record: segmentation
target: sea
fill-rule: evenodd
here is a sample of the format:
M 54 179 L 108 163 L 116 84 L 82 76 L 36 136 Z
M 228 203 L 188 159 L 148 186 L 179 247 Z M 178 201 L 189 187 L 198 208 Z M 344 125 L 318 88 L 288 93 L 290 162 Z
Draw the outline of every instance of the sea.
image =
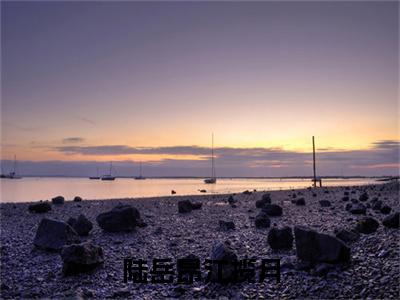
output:
M 91 180 L 87 178 L 43 177 L 25 177 L 21 179 L 0 179 L 1 196 L 0 202 L 27 202 L 41 200 L 49 200 L 54 197 L 59 195 L 63 196 L 68 200 L 72 199 L 76 196 L 80 196 L 84 199 L 106 199 L 129 198 L 137 198 L 163 196 L 170 196 L 173 189 L 177 196 L 184 195 L 239 193 L 248 190 L 266 191 L 296 189 L 310 187 L 312 183 L 310 179 L 276 179 L 244 178 L 219 178 L 216 184 L 205 184 L 201 178 L 148 178 L 144 180 L 136 180 L 132 178 L 117 178 L 113 181 Z M 376 179 L 370 178 L 348 178 L 344 179 L 323 179 L 323 186 L 340 186 L 365 185 L 379 183 Z

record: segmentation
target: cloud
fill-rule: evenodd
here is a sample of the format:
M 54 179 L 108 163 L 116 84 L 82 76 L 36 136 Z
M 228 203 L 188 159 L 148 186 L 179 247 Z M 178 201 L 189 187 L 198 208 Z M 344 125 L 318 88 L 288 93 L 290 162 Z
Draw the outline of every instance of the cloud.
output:
M 65 138 L 61 141 L 65 144 L 76 143 L 82 143 L 85 139 L 81 137 L 67 137 L 69 138 Z
M 96 125 L 96 122 L 88 118 L 80 116 L 75 117 L 78 119 L 79 119 L 79 120 L 91 125 Z

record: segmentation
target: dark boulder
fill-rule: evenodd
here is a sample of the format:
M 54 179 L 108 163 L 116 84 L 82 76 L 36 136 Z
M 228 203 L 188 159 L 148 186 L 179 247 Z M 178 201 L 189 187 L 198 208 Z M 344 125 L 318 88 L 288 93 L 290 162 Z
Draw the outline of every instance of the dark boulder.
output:
M 60 251 L 63 246 L 76 242 L 80 242 L 77 234 L 72 227 L 65 222 L 51 219 L 43 218 L 39 225 L 33 242 L 35 246 L 44 250 L 53 251 Z
M 235 252 L 231 246 L 228 242 L 217 242 L 213 247 L 211 252 L 210 259 L 214 261 L 220 261 L 222 264 L 212 264 L 210 277 L 211 281 L 216 282 L 231 282 L 235 280 L 237 275 L 236 268 L 238 258 Z
M 319 202 L 322 208 L 323 207 L 327 207 L 331 206 L 331 202 L 327 200 L 320 200 Z
M 274 227 L 269 231 L 267 241 L 271 248 L 275 250 L 280 249 L 291 249 L 293 246 L 293 238 L 292 229 L 287 226 L 282 228 L 278 228 Z
M 294 230 L 297 255 L 298 258 L 305 261 L 334 263 L 339 262 L 350 262 L 350 248 L 346 246 L 343 242 L 335 237 L 326 234 L 322 234 L 302 226 L 296 226 Z
M 342 201 L 346 202 L 349 201 L 349 196 L 344 196 L 343 198 L 342 196 Z
M 91 230 L 92 230 L 93 226 L 92 222 L 86 218 L 82 213 L 77 219 L 71 218 L 66 222 L 81 236 L 87 236 Z
M 75 202 L 81 202 L 82 200 L 83 199 L 79 196 L 75 196 L 73 200 Z
M 354 242 L 358 240 L 360 236 L 358 232 L 357 231 L 342 229 L 338 230 L 335 235 L 338 238 L 347 244 Z
M 262 199 L 256 201 L 256 207 L 258 208 L 262 208 L 266 206 L 267 204 L 271 204 L 271 201 L 270 194 L 264 194 L 262 197 Z
M 233 230 L 235 229 L 235 225 L 233 221 L 227 221 L 219 220 L 219 226 L 220 230 L 224 231 Z
M 355 204 L 351 205 L 350 209 L 349 207 L 349 212 L 353 214 L 366 214 L 366 208 L 363 204 L 359 203 L 360 204 Z
M 374 232 L 378 229 L 379 225 L 378 221 L 370 217 L 366 217 L 360 220 L 359 220 L 356 226 L 356 230 L 361 233 L 366 234 L 370 234 Z
M 175 190 L 171 190 L 171 194 L 173 195 L 177 193 L 176 192 Z
M 368 200 L 369 198 L 369 196 L 367 192 L 364 192 L 364 193 L 360 195 L 359 200 L 364 202 Z
M 197 210 L 202 208 L 202 203 L 200 202 L 194 202 L 196 203 L 191 203 L 191 205 L 193 210 Z
M 42 202 L 43 201 L 29 205 L 28 209 L 30 212 L 37 213 L 45 213 L 51 210 L 51 206 L 49 202 L 48 201 Z
M 234 205 L 236 202 L 236 200 L 231 194 L 228 199 L 228 203 L 231 205 Z
M 300 198 L 296 200 L 295 204 L 299 206 L 304 206 L 305 204 L 305 199 L 304 198 Z
M 279 205 L 275 204 L 267 204 L 262 208 L 262 212 L 266 213 L 269 216 L 281 216 L 282 214 L 282 209 Z
M 267 214 L 263 212 L 261 212 L 256 216 L 255 220 L 255 224 L 256 228 L 266 228 L 270 227 L 270 223 L 271 223 L 269 218 Z
M 102 248 L 93 244 L 89 242 L 78 244 L 74 244 L 67 246 L 63 247 L 61 252 L 61 256 L 63 263 L 63 274 L 66 276 L 71 275 L 75 275 L 80 273 L 84 273 L 92 270 L 103 264 L 104 260 L 104 256 Z
M 131 231 L 142 222 L 139 211 L 135 207 L 128 205 L 118 205 L 111 210 L 107 212 L 99 214 L 96 219 L 97 222 L 102 229 L 109 232 L 114 232 Z
M 57 205 L 64 204 L 65 199 L 63 198 L 65 197 L 59 196 L 52 198 L 52 203 Z
M 398 229 L 399 227 L 399 212 L 397 212 L 388 216 L 383 219 L 382 224 L 386 227 L 390 228 L 394 228 Z
M 191 212 L 193 208 L 192 207 L 192 203 L 188 200 L 182 200 L 178 202 L 178 212 L 181 213 L 189 213 Z
M 391 210 L 392 210 L 391 207 L 390 207 L 386 205 L 382 207 L 381 206 L 380 212 L 383 214 L 390 214 Z
M 380 210 L 382 208 L 383 202 L 380 200 L 378 200 L 374 202 L 372 206 L 372 209 L 375 210 Z

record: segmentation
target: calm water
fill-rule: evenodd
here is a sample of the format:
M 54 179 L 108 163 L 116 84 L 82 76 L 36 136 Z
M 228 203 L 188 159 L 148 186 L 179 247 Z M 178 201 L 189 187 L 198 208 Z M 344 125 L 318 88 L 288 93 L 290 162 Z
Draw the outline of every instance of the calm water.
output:
M 274 190 L 309 187 L 311 184 L 310 180 L 288 179 L 218 179 L 218 183 L 213 185 L 205 185 L 201 179 L 155 179 L 137 180 L 126 178 L 118 178 L 114 181 L 91 180 L 84 178 L 31 178 L 28 177 L 16 180 L 1 179 L 1 202 L 23 202 L 49 199 L 57 195 L 62 195 L 68 200 L 78 195 L 85 199 L 104 199 L 117 198 L 161 196 L 170 195 L 172 189 L 176 191 L 178 195 L 193 195 L 200 194 L 199 189 L 206 189 L 208 193 L 224 193 L 241 192 L 248 189 L 267 190 Z M 361 185 L 375 183 L 373 179 L 327 179 L 322 183 L 326 186 L 351 185 Z

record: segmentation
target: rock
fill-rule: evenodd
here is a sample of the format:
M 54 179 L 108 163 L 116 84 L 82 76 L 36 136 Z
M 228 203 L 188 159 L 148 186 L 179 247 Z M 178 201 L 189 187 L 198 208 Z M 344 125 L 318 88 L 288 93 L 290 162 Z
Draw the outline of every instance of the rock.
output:
M 251 191 L 247 190 L 246 190 L 242 193 L 246 195 L 250 195 L 253 193 Z
M 171 193 L 172 195 L 177 193 L 176 192 L 175 190 L 171 190 Z
M 255 224 L 256 228 L 266 228 L 270 227 L 270 220 L 267 214 L 263 212 L 261 212 L 256 216 L 255 220 Z
M 42 202 L 43 201 L 29 205 L 28 209 L 30 212 L 37 213 L 45 213 L 51 210 L 51 206 L 49 202 L 48 201 Z
M 123 205 L 119 204 L 111 210 L 107 212 L 99 214 L 96 219 L 98 224 L 104 231 L 113 232 L 131 231 L 142 222 L 139 211 L 135 207 L 128 205 Z
M 204 189 L 198 190 L 202 193 L 204 193 L 208 192 Z
M 59 196 L 52 198 L 52 203 L 57 205 L 64 204 L 65 199 L 63 198 L 65 197 Z
M 397 212 L 388 216 L 383 219 L 382 224 L 386 227 L 390 228 L 394 228 L 398 229 L 399 227 L 399 212 Z
M 61 256 L 63 263 L 63 274 L 66 276 L 70 275 L 74 275 L 90 271 L 96 268 L 104 263 L 104 257 L 102 248 L 93 244 L 90 242 L 69 245 L 64 247 L 61 252 Z
M 227 221 L 219 220 L 219 226 L 220 230 L 224 231 L 233 230 L 235 229 L 235 225 L 233 221 Z
M 320 200 L 319 202 L 322 208 L 323 207 L 327 207 L 331 206 L 331 202 L 327 200 Z
M 296 200 L 295 204 L 299 206 L 304 206 L 305 204 L 305 199 L 304 198 L 300 198 Z
M 81 202 L 82 200 L 82 198 L 78 196 L 75 196 L 73 200 L 75 202 Z
M 341 229 L 337 231 L 336 236 L 338 238 L 347 244 L 354 242 L 358 240 L 360 236 L 358 232 L 357 231 L 342 229 Z
M 359 220 L 356 226 L 356 230 L 361 233 L 365 234 L 369 234 L 375 232 L 379 226 L 379 222 L 374 219 L 370 217 L 366 217 L 360 220 Z
M 363 204 L 359 203 L 360 204 L 355 204 L 351 205 L 350 209 L 349 207 L 349 212 L 353 214 L 366 214 L 366 208 Z
M 268 204 L 271 204 L 271 201 L 270 194 L 267 193 L 262 196 L 262 199 L 256 201 L 256 207 L 258 208 L 262 208 Z
M 193 210 L 197 210 L 202 208 L 202 204 L 201 202 L 197 202 L 195 203 L 191 203 L 192 208 Z
M 380 210 L 382 206 L 383 202 L 381 200 L 377 200 L 377 202 L 376 200 L 372 206 L 372 209 L 375 210 Z
M 385 205 L 386 206 L 381 207 L 380 212 L 383 214 L 390 214 L 391 210 L 392 210 L 389 206 Z
M 228 199 L 228 203 L 231 205 L 233 205 L 237 202 L 236 201 L 232 195 L 230 195 Z
M 281 216 L 282 214 L 282 209 L 279 205 L 275 204 L 267 204 L 262 208 L 262 212 L 266 213 L 269 216 Z
M 301 260 L 313 262 L 325 262 L 329 263 L 346 262 L 350 262 L 350 248 L 346 246 L 343 242 L 335 237 L 326 234 L 322 234 L 302 226 L 295 226 L 294 230 L 297 256 Z
M 211 252 L 210 259 L 216 261 L 222 261 L 220 273 L 221 275 L 218 279 L 218 264 L 212 264 L 211 275 L 211 281 L 218 281 L 225 282 L 234 281 L 236 273 L 235 269 L 236 269 L 235 263 L 236 263 L 238 259 L 236 254 L 228 242 L 217 242 L 213 247 Z
M 192 204 L 189 200 L 182 200 L 178 202 L 178 212 L 181 213 L 190 213 L 192 210 L 193 209 Z
M 92 222 L 86 218 L 82 213 L 77 219 L 71 218 L 66 222 L 76 231 L 78 235 L 83 236 L 87 236 L 92 229 L 93 227 Z
M 74 242 L 79 242 L 77 234 L 71 226 L 66 223 L 62 221 L 44 218 L 41 221 L 38 227 L 34 241 L 34 245 L 39 248 L 50 251 L 60 251 L 63 246 L 70 244 Z
M 367 192 L 364 192 L 364 193 L 360 195 L 359 200 L 364 202 L 368 200 L 369 197 Z
M 346 202 L 349 201 L 349 197 L 348 196 L 344 196 L 343 198 L 342 196 L 342 201 Z
M 274 227 L 269 231 L 267 241 L 271 248 L 275 250 L 280 249 L 291 249 L 293 246 L 293 238 L 292 229 L 287 226 L 282 228 L 278 228 Z

